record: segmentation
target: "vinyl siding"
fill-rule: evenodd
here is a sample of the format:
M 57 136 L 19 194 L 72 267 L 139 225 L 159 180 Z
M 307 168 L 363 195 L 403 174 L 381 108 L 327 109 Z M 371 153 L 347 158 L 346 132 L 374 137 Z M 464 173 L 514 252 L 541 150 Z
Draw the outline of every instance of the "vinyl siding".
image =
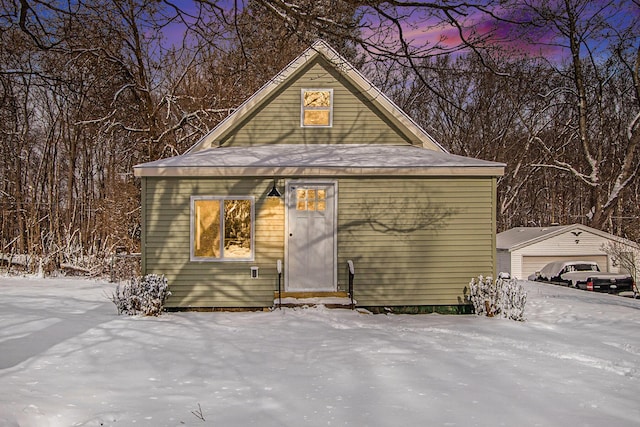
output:
M 447 305 L 464 303 L 465 289 L 473 276 L 493 274 L 495 270 L 495 204 L 495 179 L 460 177 L 399 178 L 371 177 L 367 178 L 338 178 L 338 289 L 345 290 L 347 286 L 346 264 L 349 259 L 355 263 L 355 296 L 360 306 L 411 305 Z M 168 307 L 267 307 L 272 305 L 277 282 L 276 259 L 284 259 L 284 200 L 265 199 L 273 181 L 258 178 L 236 179 L 200 179 L 144 178 L 143 208 L 145 245 L 143 260 L 147 273 L 166 274 L 172 294 L 168 302 Z M 255 196 L 255 261 L 239 262 L 193 262 L 189 260 L 190 195 Z M 259 266 L 259 279 L 249 279 L 250 266 Z
M 506 272 L 512 274 L 511 268 L 510 257 L 510 253 L 506 250 L 502 250 L 498 249 L 497 252 L 497 271 L 498 273 L 502 272 Z
M 451 305 L 465 302 L 465 289 L 473 276 L 493 274 L 495 270 L 495 241 L 493 232 L 495 225 L 495 207 L 492 203 L 495 184 L 492 178 L 450 178 L 404 179 L 371 178 L 367 179 L 341 179 L 339 185 L 339 224 L 338 247 L 339 277 L 342 288 L 347 285 L 346 262 L 353 259 L 356 272 L 354 284 L 354 296 L 360 306 L 409 305 Z
M 276 259 L 283 259 L 284 213 L 284 204 L 282 200 L 265 198 L 272 184 L 272 179 L 230 179 L 224 180 L 206 179 L 144 178 L 146 190 L 143 194 L 145 247 L 143 253 L 144 273 L 164 274 L 167 278 L 172 294 L 167 303 L 167 307 L 267 307 L 273 304 L 273 291 L 276 286 Z M 255 257 L 254 261 L 190 262 L 190 199 L 191 195 L 216 196 L 255 196 L 255 202 Z M 250 269 L 253 265 L 259 267 L 259 279 L 250 279 Z
M 312 62 L 308 68 L 302 72 L 300 77 L 282 84 L 282 88 L 278 90 L 255 112 L 247 117 L 231 136 L 224 137 L 218 144 L 228 146 L 278 144 L 372 144 L 379 143 L 395 145 L 412 143 L 386 119 L 373 108 L 370 102 L 323 60 L 319 59 Z M 301 106 L 301 92 L 302 88 L 309 89 L 325 88 L 333 90 L 333 126 L 329 128 L 304 128 L 300 126 Z

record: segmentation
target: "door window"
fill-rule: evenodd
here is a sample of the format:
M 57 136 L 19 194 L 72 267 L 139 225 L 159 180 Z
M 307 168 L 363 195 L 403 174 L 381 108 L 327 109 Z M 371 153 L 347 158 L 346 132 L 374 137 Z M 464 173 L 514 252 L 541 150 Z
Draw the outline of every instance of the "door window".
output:
M 301 211 L 317 211 L 322 212 L 326 210 L 326 189 L 302 188 L 298 188 L 296 191 L 296 210 Z

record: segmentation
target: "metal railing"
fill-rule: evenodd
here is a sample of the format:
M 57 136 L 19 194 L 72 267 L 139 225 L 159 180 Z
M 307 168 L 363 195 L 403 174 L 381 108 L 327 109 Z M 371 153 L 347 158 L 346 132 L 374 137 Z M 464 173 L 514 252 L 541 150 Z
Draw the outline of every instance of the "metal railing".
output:
M 282 309 L 282 305 L 281 286 L 282 266 L 282 262 L 279 258 L 277 261 L 277 268 L 278 278 L 277 282 L 278 292 L 278 305 L 280 310 Z
M 352 260 L 348 260 L 347 262 L 348 278 L 348 292 L 351 302 L 351 308 L 355 310 L 354 297 L 353 289 L 354 283 L 355 271 L 354 264 Z

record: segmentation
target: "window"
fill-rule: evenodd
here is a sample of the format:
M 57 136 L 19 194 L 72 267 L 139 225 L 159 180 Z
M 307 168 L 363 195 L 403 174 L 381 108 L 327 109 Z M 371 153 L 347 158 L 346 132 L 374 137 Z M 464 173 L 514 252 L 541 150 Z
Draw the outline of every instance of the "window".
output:
M 246 261 L 253 260 L 253 247 L 254 199 L 250 197 L 217 197 L 191 196 L 191 259 L 199 261 Z
M 298 188 L 296 191 L 296 210 L 301 211 L 325 211 L 326 207 L 326 189 Z
M 301 124 L 302 127 L 332 127 L 333 89 L 302 89 L 301 95 L 302 99 Z

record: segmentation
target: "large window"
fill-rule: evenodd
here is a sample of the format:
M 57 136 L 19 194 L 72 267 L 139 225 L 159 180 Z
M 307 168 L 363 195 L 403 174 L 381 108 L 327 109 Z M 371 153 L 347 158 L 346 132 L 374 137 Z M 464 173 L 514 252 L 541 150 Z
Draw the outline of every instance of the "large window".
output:
M 191 259 L 199 261 L 246 261 L 253 260 L 253 247 L 254 201 L 252 197 L 219 197 L 191 196 Z
M 332 127 L 333 89 L 302 89 L 301 96 L 302 105 L 301 106 L 301 126 L 306 127 Z

